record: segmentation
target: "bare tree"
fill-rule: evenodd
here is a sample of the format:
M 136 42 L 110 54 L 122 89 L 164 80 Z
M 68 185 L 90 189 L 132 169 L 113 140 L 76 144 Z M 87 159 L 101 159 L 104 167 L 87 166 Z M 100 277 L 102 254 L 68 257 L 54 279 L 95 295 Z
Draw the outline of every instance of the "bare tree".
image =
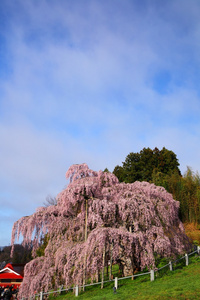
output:
M 49 195 L 46 197 L 46 199 L 43 203 L 45 207 L 47 207 L 53 205 L 57 205 L 57 201 L 56 197 L 53 197 Z

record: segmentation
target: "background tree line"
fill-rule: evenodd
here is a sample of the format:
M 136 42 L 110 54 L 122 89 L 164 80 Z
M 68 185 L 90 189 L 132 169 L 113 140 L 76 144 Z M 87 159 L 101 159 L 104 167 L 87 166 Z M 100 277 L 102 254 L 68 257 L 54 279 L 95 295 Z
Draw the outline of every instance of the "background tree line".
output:
M 183 222 L 187 222 L 200 224 L 200 177 L 198 173 L 194 173 L 188 166 L 185 174 L 182 175 L 179 168 L 179 163 L 176 155 L 172 150 L 168 150 L 164 147 L 162 150 L 156 149 L 144 148 L 138 153 L 131 152 L 125 159 L 121 166 L 117 165 L 114 169 L 113 173 L 117 176 L 120 182 L 131 183 L 135 181 L 147 181 L 159 186 L 163 186 L 168 192 L 172 193 L 174 199 L 180 202 L 180 217 Z
M 7 263 L 20 264 L 24 264 L 28 262 L 32 259 L 32 246 L 31 248 L 25 247 L 19 244 L 15 244 L 13 256 L 11 259 L 10 255 L 11 251 L 11 246 L 6 246 L 1 248 L 0 251 L 0 269 L 4 268 Z

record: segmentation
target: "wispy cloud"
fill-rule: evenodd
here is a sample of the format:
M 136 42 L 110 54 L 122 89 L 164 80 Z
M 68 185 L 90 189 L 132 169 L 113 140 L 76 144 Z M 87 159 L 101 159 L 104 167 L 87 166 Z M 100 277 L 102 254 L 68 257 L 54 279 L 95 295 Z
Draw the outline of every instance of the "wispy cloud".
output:
M 0 200 L 1 208 L 0 217 L 2 221 L 0 230 L 6 234 L 1 236 L 0 244 L 8 244 L 13 222 L 21 216 L 32 213 L 38 205 L 42 205 L 47 195 L 55 196 L 66 184 L 65 173 L 71 164 L 86 162 L 90 168 L 97 170 L 107 167 L 112 171 L 117 164 L 121 164 L 128 153 L 140 151 L 144 147 L 165 147 L 177 153 L 182 173 L 188 164 L 195 170 L 200 170 L 199 156 L 198 152 L 200 132 L 199 110 L 200 94 L 199 85 L 200 71 L 199 47 L 200 43 L 200 21 L 199 17 L 200 5 L 197 1 L 181 0 L 162 2 L 136 1 L 63 1 L 4 1 L 0 2 L 0 137 L 1 141 L 0 154 Z

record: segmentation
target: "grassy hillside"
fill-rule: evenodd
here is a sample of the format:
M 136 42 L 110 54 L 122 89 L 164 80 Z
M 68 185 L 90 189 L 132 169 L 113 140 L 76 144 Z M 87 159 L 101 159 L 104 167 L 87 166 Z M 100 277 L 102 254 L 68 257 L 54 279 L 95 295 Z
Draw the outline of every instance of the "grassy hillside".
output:
M 139 299 L 137 300 L 147 299 L 151 300 L 160 299 L 164 300 L 167 299 L 200 299 L 200 257 L 196 256 L 194 257 L 190 257 L 190 262 L 189 266 L 180 268 L 180 265 L 174 266 L 174 271 L 170 272 L 168 269 L 164 269 L 157 274 L 156 280 L 150 283 L 150 277 L 149 275 L 138 277 L 134 280 L 128 279 L 119 281 L 119 287 L 116 294 L 113 293 L 113 282 L 106 284 L 104 289 L 101 290 L 99 285 L 90 287 L 86 287 L 86 292 L 80 292 L 79 297 L 75 297 L 70 291 L 66 294 L 56 297 L 57 300 L 68 299 L 91 299 L 98 300 L 117 299 L 126 300 Z M 183 259 L 183 265 L 185 263 Z M 50 298 L 53 299 L 52 295 Z

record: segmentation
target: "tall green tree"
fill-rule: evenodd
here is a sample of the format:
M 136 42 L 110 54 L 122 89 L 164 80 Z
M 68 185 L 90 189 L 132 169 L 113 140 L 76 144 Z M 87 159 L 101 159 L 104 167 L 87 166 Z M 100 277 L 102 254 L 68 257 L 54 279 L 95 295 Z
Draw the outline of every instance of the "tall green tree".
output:
M 124 180 L 124 171 L 123 167 L 122 167 L 118 165 L 114 168 L 113 174 L 114 173 L 117 178 L 118 178 L 120 182 L 123 182 Z
M 164 146 L 163 148 L 160 152 L 158 156 L 159 163 L 158 164 L 158 170 L 163 173 L 166 174 L 179 173 L 179 176 L 181 173 L 178 167 L 179 167 L 179 163 L 176 155 L 173 151 L 169 150 L 167 150 Z
M 156 173 L 161 172 L 159 173 L 166 174 L 177 173 L 180 175 L 179 165 L 178 160 L 174 152 L 165 148 L 161 150 L 157 148 L 152 149 L 148 148 L 144 148 L 138 153 L 132 152 L 128 154 L 123 163 L 122 167 L 116 166 L 113 172 L 118 178 L 120 182 L 125 181 L 123 182 L 130 183 L 136 181 L 146 181 L 151 182 Z

